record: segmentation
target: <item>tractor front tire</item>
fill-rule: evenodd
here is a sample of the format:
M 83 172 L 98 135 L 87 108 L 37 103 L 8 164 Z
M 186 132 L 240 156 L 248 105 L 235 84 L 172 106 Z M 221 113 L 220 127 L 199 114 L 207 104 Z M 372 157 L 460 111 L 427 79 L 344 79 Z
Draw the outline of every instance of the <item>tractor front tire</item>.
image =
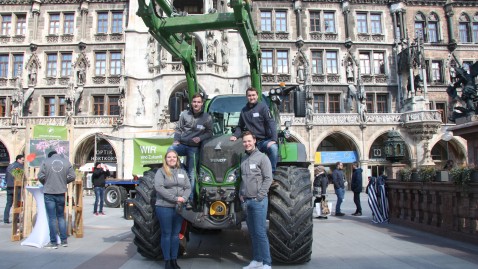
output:
M 313 228 L 312 214 L 313 210 L 312 203 L 312 196 L 311 179 L 309 169 L 295 166 L 279 166 L 274 174 L 274 179 L 278 185 L 270 189 L 269 198 L 269 237 L 271 254 L 273 261 L 281 263 L 292 264 L 300 264 L 310 261 L 312 252 Z

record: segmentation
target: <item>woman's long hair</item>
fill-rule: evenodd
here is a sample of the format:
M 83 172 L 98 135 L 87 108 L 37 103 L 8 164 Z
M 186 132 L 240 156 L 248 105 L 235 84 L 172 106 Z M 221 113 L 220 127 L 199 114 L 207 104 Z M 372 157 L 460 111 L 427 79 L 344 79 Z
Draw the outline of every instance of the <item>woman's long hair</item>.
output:
M 174 168 L 180 168 L 180 162 L 178 153 L 174 150 L 168 150 L 164 156 L 163 163 L 163 168 L 165 173 L 168 178 L 171 178 L 172 176 L 171 170 L 169 166 L 167 164 L 167 155 L 172 152 L 173 153 L 174 153 L 177 159 L 177 162 Z

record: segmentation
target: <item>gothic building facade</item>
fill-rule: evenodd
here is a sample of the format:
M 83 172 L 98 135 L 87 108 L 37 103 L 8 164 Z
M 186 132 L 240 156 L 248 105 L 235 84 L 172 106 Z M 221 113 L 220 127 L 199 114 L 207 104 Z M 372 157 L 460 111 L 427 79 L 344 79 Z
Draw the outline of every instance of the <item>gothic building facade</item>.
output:
M 289 85 L 302 85 L 307 91 L 308 113 L 306 118 L 294 118 L 292 97 L 285 97 L 281 105 L 281 124 L 291 121 L 292 139 L 305 144 L 310 161 L 319 163 L 322 152 L 354 152 L 369 175 L 379 175 L 390 162 L 384 154 L 384 145 L 391 130 L 398 132 L 406 148 L 402 163 L 413 166 L 428 165 L 442 166 L 447 158 L 466 163 L 466 140 L 447 135 L 447 128 L 454 123 L 448 120 L 453 108 L 446 92 L 448 85 L 454 81 L 453 69 L 478 61 L 478 3 L 474 1 L 444 1 L 338 0 L 264 1 L 256 0 L 253 4 L 253 12 L 261 46 L 262 81 L 265 92 L 283 82 Z M 138 1 L 118 0 L 0 0 L 0 166 L 6 166 L 18 153 L 29 153 L 33 125 L 68 126 L 69 154 L 75 165 L 82 166 L 102 154 L 107 162 L 117 163 L 117 178 L 131 178 L 133 139 L 168 134 L 175 124 L 169 122 L 168 103 L 170 97 L 183 93 L 187 86 L 182 64 L 163 49 L 151 35 L 141 19 L 136 14 Z M 210 97 L 220 94 L 244 94 L 249 82 L 247 54 L 237 30 L 194 32 L 199 88 Z M 175 0 L 173 4 L 178 12 L 186 12 L 190 15 L 230 11 L 226 1 L 212 0 L 197 1 Z

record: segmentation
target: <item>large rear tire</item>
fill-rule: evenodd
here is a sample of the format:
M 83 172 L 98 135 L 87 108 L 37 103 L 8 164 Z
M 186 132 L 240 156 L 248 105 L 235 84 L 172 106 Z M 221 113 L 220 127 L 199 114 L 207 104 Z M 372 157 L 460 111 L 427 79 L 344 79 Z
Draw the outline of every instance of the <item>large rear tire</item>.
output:
M 278 184 L 276 188 L 271 188 L 269 196 L 269 237 L 271 254 L 273 261 L 282 263 L 293 264 L 298 264 L 310 261 L 312 252 L 313 229 L 312 214 L 313 209 L 312 204 L 312 194 L 310 173 L 307 168 L 292 166 L 288 167 L 283 166 L 278 167 L 274 175 L 274 179 Z
M 150 259 L 157 260 L 163 259 L 163 256 L 160 244 L 161 240 L 161 231 L 159 222 L 155 215 L 156 192 L 154 186 L 154 182 L 155 170 L 145 172 L 143 177 L 139 179 L 139 183 L 136 189 L 136 195 L 133 200 L 134 206 L 132 212 L 134 223 L 132 230 L 135 237 L 133 242 L 137 247 L 137 251 L 143 256 Z M 182 255 L 185 251 L 186 247 L 186 237 L 180 240 L 180 245 L 178 254 Z

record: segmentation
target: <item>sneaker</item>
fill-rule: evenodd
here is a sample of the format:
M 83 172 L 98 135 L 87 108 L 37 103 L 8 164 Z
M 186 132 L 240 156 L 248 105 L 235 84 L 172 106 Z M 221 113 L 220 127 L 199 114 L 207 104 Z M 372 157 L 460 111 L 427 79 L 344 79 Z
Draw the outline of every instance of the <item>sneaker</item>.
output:
M 362 216 L 362 213 L 358 212 L 360 213 L 356 213 L 352 215 L 356 216 Z
M 98 216 L 98 213 L 96 212 L 94 212 L 94 215 Z
M 271 266 L 269 265 L 264 264 L 262 268 L 263 269 L 271 269 Z
M 58 248 L 57 244 L 54 244 L 50 242 L 48 244 L 44 246 L 44 248 L 49 249 L 56 249 Z
M 328 217 L 326 216 L 319 216 L 315 218 L 319 219 L 328 219 Z
M 8 221 L 4 221 L 4 224 L 11 224 L 11 222 L 7 220 Z
M 263 268 L 264 266 L 262 262 L 258 262 L 253 260 L 248 266 L 243 267 L 243 269 L 256 269 Z
M 103 212 L 100 212 L 99 215 L 107 215 Z
M 345 214 L 343 213 L 336 213 L 335 216 L 345 216 Z
M 62 240 L 64 241 L 61 241 L 61 246 L 64 247 L 68 247 L 68 244 L 66 240 Z

